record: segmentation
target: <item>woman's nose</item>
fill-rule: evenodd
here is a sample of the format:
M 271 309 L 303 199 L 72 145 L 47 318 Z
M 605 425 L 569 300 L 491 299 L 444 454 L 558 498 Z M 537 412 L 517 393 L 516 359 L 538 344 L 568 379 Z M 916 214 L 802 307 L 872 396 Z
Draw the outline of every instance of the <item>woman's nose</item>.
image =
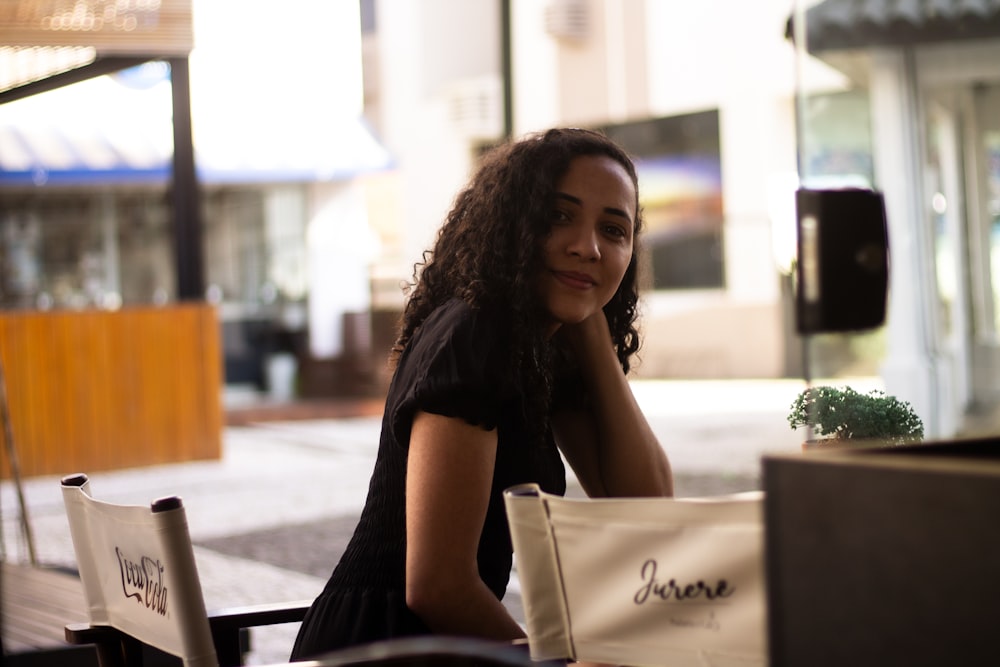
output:
M 585 260 L 592 261 L 596 260 L 600 258 L 600 251 L 596 229 L 590 226 L 585 226 L 581 225 L 575 229 L 572 237 L 569 243 L 568 250 L 570 254 L 578 256 Z

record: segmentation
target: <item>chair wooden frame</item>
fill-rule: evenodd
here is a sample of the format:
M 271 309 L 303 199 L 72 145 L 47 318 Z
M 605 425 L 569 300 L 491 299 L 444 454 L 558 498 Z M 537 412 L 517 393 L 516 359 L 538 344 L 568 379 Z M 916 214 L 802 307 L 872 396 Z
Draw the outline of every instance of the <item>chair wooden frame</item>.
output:
M 219 667 L 234 667 L 242 664 L 242 653 L 241 634 L 253 627 L 302 621 L 311 601 L 296 601 L 292 602 L 230 608 L 206 612 L 208 628 L 215 648 L 215 657 Z M 65 636 L 68 643 L 76 645 L 92 644 L 96 646 L 100 667 L 139 667 L 143 664 L 146 642 L 109 622 L 71 623 L 65 627 Z M 183 506 L 179 497 L 171 496 L 154 501 L 149 508 L 152 513 L 177 511 L 183 512 Z M 63 477 L 61 484 L 64 489 L 76 487 L 82 489 L 88 483 L 88 477 L 83 473 Z M 77 559 L 81 561 L 80 547 L 74 535 L 74 547 L 77 551 Z M 86 568 L 80 567 L 80 573 L 86 587 Z M 185 525 L 184 534 L 190 544 Z M 196 595 L 201 596 L 199 584 Z M 200 610 L 205 608 L 201 600 Z M 95 617 L 92 611 L 91 620 Z

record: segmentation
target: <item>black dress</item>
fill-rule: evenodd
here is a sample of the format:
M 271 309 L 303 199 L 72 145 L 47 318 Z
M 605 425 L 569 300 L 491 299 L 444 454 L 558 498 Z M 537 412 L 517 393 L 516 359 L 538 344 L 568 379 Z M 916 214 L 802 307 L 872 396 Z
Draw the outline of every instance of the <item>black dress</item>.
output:
M 504 346 L 492 321 L 457 298 L 436 309 L 413 336 L 400 359 L 388 391 L 377 458 L 365 506 L 350 543 L 326 585 L 305 616 L 291 655 L 293 660 L 308 659 L 331 650 L 393 637 L 431 632 L 405 604 L 405 477 L 412 416 L 419 410 L 462 419 L 488 429 L 497 428 L 498 446 L 489 503 L 477 555 L 480 576 L 498 599 L 502 599 L 510 577 L 512 550 L 502 495 L 503 490 L 518 483 L 535 482 L 550 493 L 565 494 L 565 470 L 550 431 L 541 445 L 531 443 L 522 414 L 520 393 L 500 381 Z

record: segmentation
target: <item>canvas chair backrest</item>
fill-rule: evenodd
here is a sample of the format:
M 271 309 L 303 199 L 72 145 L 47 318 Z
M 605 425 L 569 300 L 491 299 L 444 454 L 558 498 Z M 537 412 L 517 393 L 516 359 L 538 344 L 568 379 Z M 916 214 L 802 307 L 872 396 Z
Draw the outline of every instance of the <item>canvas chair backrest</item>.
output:
M 92 625 L 109 625 L 143 642 L 182 659 L 186 667 L 214 667 L 218 664 L 192 548 L 184 508 L 179 497 L 169 497 L 155 501 L 149 506 L 120 505 L 96 500 L 92 496 L 86 475 L 75 475 L 62 479 L 62 491 L 78 566 Z
M 539 660 L 567 659 L 633 665 L 687 667 L 766 665 L 767 661 L 762 509 L 763 493 L 757 492 L 707 499 L 635 498 L 611 499 L 569 499 L 543 493 L 535 483 L 506 489 L 505 497 L 532 658 Z

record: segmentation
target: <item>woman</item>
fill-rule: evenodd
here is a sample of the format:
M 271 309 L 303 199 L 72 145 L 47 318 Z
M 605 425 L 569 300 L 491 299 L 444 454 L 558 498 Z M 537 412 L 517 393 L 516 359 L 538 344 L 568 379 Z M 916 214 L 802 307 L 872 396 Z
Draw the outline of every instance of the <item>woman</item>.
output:
M 430 253 L 426 253 L 404 310 L 401 332 L 393 350 L 395 371 L 387 397 L 378 456 L 363 514 L 346 552 L 303 622 L 291 657 L 299 660 L 341 647 L 402 635 L 434 633 L 508 640 L 523 637 L 523 631 L 501 603 L 511 570 L 511 546 L 502 497 L 503 489 L 532 480 L 550 493 L 563 494 L 567 485 L 560 450 L 589 496 L 673 495 L 670 464 L 635 401 L 625 377 L 639 344 L 635 322 L 638 293 L 635 245 L 641 226 L 635 167 L 625 152 L 601 134 L 580 129 L 555 129 L 505 145 L 488 154 L 470 184 L 458 196 Z

